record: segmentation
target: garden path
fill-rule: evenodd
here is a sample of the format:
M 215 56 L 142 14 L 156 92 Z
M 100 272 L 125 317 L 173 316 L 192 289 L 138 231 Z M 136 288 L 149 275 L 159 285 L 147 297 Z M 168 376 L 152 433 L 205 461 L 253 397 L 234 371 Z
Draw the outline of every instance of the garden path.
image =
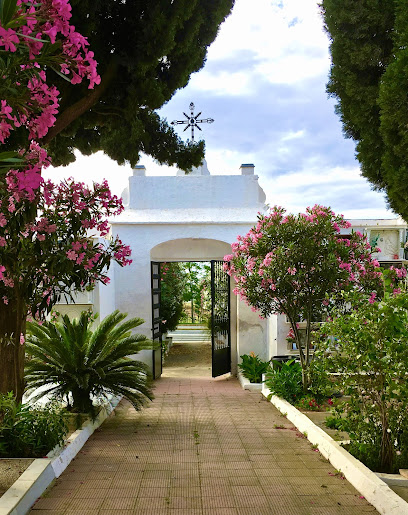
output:
M 186 369 L 180 369 L 179 377 L 166 377 L 156 381 L 155 400 L 145 409 L 137 413 L 128 402 L 122 401 L 116 410 L 94 434 L 56 483 L 33 507 L 31 515 L 275 515 L 358 515 L 377 512 L 347 481 L 336 475 L 334 469 L 318 452 L 314 452 L 310 445 L 278 411 L 259 394 L 242 390 L 235 378 L 184 377 Z

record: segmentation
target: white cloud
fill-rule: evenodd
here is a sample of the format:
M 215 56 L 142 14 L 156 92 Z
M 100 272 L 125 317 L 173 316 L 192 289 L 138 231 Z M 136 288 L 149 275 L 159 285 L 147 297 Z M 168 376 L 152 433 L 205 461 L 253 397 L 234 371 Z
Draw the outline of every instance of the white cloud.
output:
M 256 89 L 256 81 L 261 78 L 275 84 L 294 84 L 326 73 L 330 65 L 327 38 L 323 31 L 323 25 L 316 0 L 286 0 L 279 3 L 268 0 L 256 0 L 255 4 L 246 0 L 237 0 L 232 14 L 223 25 L 215 42 L 209 49 L 208 62 L 235 62 L 237 71 L 232 73 L 213 72 L 210 67 L 198 76 L 193 76 L 190 84 L 192 88 L 210 90 L 218 94 L 222 91 L 234 94 L 248 94 Z M 252 64 L 247 75 L 242 78 L 240 56 L 247 56 L 248 48 L 252 49 Z M 249 66 L 247 59 L 245 59 L 244 68 Z
M 305 136 L 305 130 L 299 130 L 297 131 L 291 131 L 285 134 L 281 137 L 281 141 L 283 142 L 301 138 Z
M 337 213 L 343 214 L 348 218 L 396 218 L 395 214 L 387 208 L 382 194 L 371 190 L 367 182 L 361 175 L 358 167 L 336 167 L 330 169 L 310 166 L 297 172 L 279 175 L 275 174 L 260 175 L 259 181 L 266 193 L 267 201 L 270 205 L 282 205 L 290 212 L 294 213 L 303 212 L 307 206 L 318 204 L 329 206 Z
M 325 83 L 329 65 L 328 40 L 322 29 L 323 23 L 318 11 L 317 0 L 237 0 L 232 14 L 222 26 L 216 42 L 210 47 L 206 67 L 198 73 L 193 75 L 189 85 L 178 93 L 160 112 L 171 120 L 176 118 L 178 110 L 186 109 L 190 101 L 195 101 L 199 110 L 203 109 L 203 116 L 213 116 L 217 123 L 204 129 L 201 135 L 207 138 L 206 160 L 211 174 L 238 174 L 241 163 L 254 163 L 260 184 L 264 189 L 269 203 L 282 205 L 292 212 L 298 212 L 315 203 L 329 205 L 336 211 L 354 218 L 394 218 L 394 214 L 386 209 L 382 194 L 372 191 L 368 182 L 360 176 L 358 167 L 354 160 L 354 144 L 343 140 L 338 119 L 332 111 L 332 103 L 325 102 Z M 101 152 L 89 157 L 79 156 L 77 162 L 67 167 L 47 170 L 45 175 L 55 180 L 72 175 L 76 180 L 90 182 L 107 178 L 114 194 L 121 194 L 132 172 L 129 166 L 120 167 Z M 147 175 L 176 175 L 176 167 L 159 166 L 151 157 L 143 156 L 140 163 L 146 165 Z M 315 78 L 306 85 L 303 80 Z M 183 139 L 190 137 L 179 131 Z

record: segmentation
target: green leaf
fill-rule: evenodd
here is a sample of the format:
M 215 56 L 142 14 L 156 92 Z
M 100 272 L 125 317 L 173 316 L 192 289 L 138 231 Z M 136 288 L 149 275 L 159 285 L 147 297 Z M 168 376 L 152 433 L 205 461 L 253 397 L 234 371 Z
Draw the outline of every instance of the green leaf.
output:
M 19 155 L 17 152 L 13 151 L 6 151 L 4 152 L 0 152 L 0 160 L 5 160 L 9 158 L 13 158 Z
M 1 26 L 6 27 L 7 25 L 11 20 L 17 9 L 17 0 L 0 0 L 0 14 Z
M 43 42 L 43 43 L 47 43 L 50 41 L 46 40 L 45 40 L 38 38 L 33 37 L 26 34 L 22 35 L 24 34 L 18 34 L 22 37 L 30 39 L 34 41 Z
M 51 68 L 55 73 L 66 81 L 69 82 L 71 82 L 71 79 L 66 75 L 65 75 L 55 68 L 56 67 L 51 66 Z

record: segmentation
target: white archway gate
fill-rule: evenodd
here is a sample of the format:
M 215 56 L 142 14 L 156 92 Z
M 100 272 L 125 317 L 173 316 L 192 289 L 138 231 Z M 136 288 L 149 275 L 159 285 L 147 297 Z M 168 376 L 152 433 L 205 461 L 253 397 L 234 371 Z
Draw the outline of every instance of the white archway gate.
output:
M 242 166 L 240 175 L 201 175 L 200 169 L 191 175 L 180 175 L 173 177 L 145 176 L 145 167 L 136 167 L 133 177 L 129 177 L 129 188 L 122 194 L 127 204 L 124 213 L 112 221 L 112 232 L 132 248 L 133 265 L 123 268 L 115 267 L 115 307 L 131 316 L 142 317 L 146 322 L 137 330 L 150 337 L 155 326 L 155 298 L 152 293 L 153 285 L 152 263 L 179 261 L 206 261 L 221 262 L 224 256 L 231 252 L 231 245 L 239 235 L 245 234 L 256 222 L 258 212 L 267 209 L 263 202 L 265 197 L 254 174 L 252 165 Z M 229 349 L 225 350 L 225 339 L 221 332 L 214 343 L 216 357 L 212 373 L 217 375 L 227 362 L 231 372 L 236 373 L 238 356 L 253 351 L 266 358 L 268 351 L 267 325 L 232 293 L 232 284 L 226 288 L 224 284 L 222 288 L 229 297 L 230 323 Z M 137 359 L 143 359 L 153 369 L 158 367 L 159 359 L 150 351 L 143 351 Z M 222 328 L 222 316 L 215 321 L 218 328 Z M 218 273 L 214 264 L 214 279 Z M 223 367 L 217 368 L 220 363 L 224 363 Z

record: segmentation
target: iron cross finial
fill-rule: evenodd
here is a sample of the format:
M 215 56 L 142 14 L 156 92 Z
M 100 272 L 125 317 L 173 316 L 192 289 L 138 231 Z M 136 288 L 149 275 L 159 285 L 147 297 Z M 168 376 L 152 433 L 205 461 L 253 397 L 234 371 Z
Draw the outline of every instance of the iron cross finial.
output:
M 194 142 L 194 127 L 201 131 L 201 129 L 198 124 L 205 123 L 213 123 L 214 119 L 210 118 L 202 119 L 197 119 L 201 114 L 201 112 L 194 116 L 194 112 L 195 106 L 192 101 L 189 106 L 191 113 L 189 115 L 184 112 L 183 113 L 188 120 L 175 120 L 171 122 L 171 125 L 187 124 L 183 132 L 185 132 L 191 126 L 191 141 Z

